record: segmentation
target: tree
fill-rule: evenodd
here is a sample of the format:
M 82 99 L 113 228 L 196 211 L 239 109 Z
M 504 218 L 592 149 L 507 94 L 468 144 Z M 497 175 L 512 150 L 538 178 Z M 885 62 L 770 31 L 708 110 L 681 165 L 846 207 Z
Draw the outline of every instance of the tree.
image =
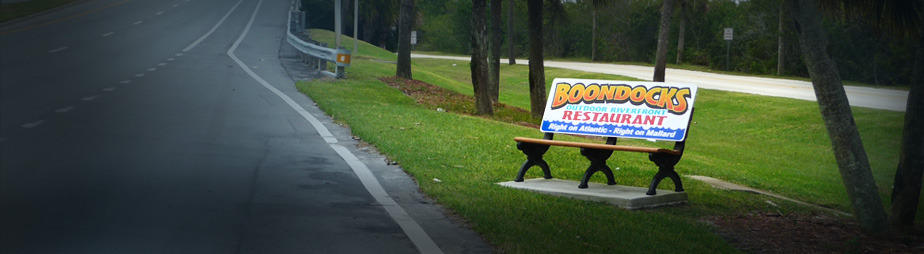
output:
M 411 30 L 415 15 L 413 14 L 414 4 L 413 0 L 401 0 L 401 4 L 399 20 L 399 30 L 398 61 L 396 71 L 396 77 L 408 79 L 412 79 L 411 64 L 410 51 L 411 45 Z
M 709 2 L 701 0 L 680 0 L 680 14 L 677 51 L 676 64 L 683 64 L 683 57 L 685 44 L 686 24 L 688 21 L 687 11 L 688 7 L 692 9 L 695 12 L 699 11 L 703 12 L 708 11 L 709 7 L 708 6 Z
M 656 58 L 653 81 L 658 82 L 664 82 L 666 65 L 670 24 L 672 15 L 673 5 L 673 0 L 664 0 L 661 10 L 661 17 L 657 47 Z
M 784 11 L 783 0 L 781 0 L 779 5 L 778 38 L 777 68 L 777 75 L 782 77 L 784 66 L 784 42 L 783 38 L 784 28 Z
M 488 89 L 488 71 L 486 51 L 486 21 L 485 16 L 486 0 L 472 0 L 473 5 L 472 12 L 471 48 L 472 46 L 471 63 L 470 65 L 472 82 L 474 90 L 476 109 L 476 114 L 481 115 L 493 115 L 493 107 Z
M 598 52 L 597 48 L 598 48 L 597 36 L 598 20 L 598 9 L 602 9 L 609 0 L 592 0 L 592 34 L 591 39 L 592 37 L 592 42 L 591 49 L 592 47 L 591 57 L 592 61 L 598 61 L 599 59 Z
M 501 9 L 502 0 L 491 0 L 490 4 L 491 12 L 491 18 L 490 47 L 489 56 L 490 64 L 489 68 L 490 72 L 490 76 L 488 82 L 488 91 L 490 99 L 494 102 L 499 102 L 499 78 L 501 43 L 501 15 L 502 7 Z
M 531 112 L 532 117 L 537 119 L 543 116 L 546 104 L 545 77 L 544 73 L 543 40 L 543 20 L 542 16 L 543 8 L 543 4 L 542 0 L 528 0 L 527 3 L 529 39 L 529 81 Z
M 516 65 L 516 59 L 514 37 L 514 0 L 508 0 L 507 34 L 508 64 L 511 65 Z
M 888 230 L 888 220 L 876 187 L 865 150 L 861 141 L 846 94 L 837 70 L 827 51 L 827 40 L 817 3 L 813 0 L 787 0 L 786 10 L 794 20 L 804 61 L 810 75 L 820 109 L 833 149 L 840 173 L 857 219 L 861 227 L 868 232 L 881 233 Z

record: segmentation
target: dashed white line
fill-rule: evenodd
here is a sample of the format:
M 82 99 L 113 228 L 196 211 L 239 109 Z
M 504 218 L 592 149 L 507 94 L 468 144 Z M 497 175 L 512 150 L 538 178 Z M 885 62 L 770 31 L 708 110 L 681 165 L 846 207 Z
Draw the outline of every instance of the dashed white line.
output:
M 175 8 L 179 6 L 179 4 L 175 4 L 171 7 Z
M 137 21 L 132 24 L 134 25 L 138 25 L 144 22 L 142 21 Z
M 174 55 L 178 57 L 183 55 L 183 53 L 177 53 Z
M 66 47 L 62 47 L 58 48 L 48 51 L 48 53 L 54 53 L 62 51 L 68 49 L 68 47 L 64 46 Z
M 110 87 L 102 89 L 102 91 L 109 92 L 111 92 L 117 89 L 116 87 Z
M 92 95 L 94 96 L 90 96 L 81 98 L 82 101 L 91 101 L 99 97 L 98 95 Z
M 131 80 L 123 80 L 118 83 L 122 84 L 127 84 L 131 83 Z
M 100 36 L 105 37 L 110 36 L 114 34 L 114 32 L 107 32 L 109 33 L 105 33 Z
M 59 113 L 66 113 L 76 108 L 72 106 L 70 106 L 55 110 L 54 112 Z
M 21 127 L 26 128 L 33 128 L 39 125 L 40 125 L 46 121 L 44 120 L 39 120 L 34 122 L 28 123 L 21 125 Z
M 156 70 L 156 68 L 152 67 L 153 68 L 148 68 L 147 70 L 148 72 L 152 72 Z
M 159 12 L 158 12 L 154 15 L 157 15 L 158 16 L 163 14 L 165 12 L 161 11 Z
M 139 73 L 134 75 L 136 77 L 142 77 L 146 75 L 143 73 Z
M 158 63 L 157 66 L 164 66 L 167 64 L 162 62 L 160 63 Z
M 188 46 L 181 51 L 186 52 L 187 52 L 198 45 L 200 43 L 214 32 L 231 14 L 242 2 L 244 0 L 240 0 L 212 27 L 206 34 L 205 34 Z M 181 54 L 176 55 L 180 57 Z
M 169 61 L 173 61 L 176 59 L 172 58 L 168 58 L 165 60 Z

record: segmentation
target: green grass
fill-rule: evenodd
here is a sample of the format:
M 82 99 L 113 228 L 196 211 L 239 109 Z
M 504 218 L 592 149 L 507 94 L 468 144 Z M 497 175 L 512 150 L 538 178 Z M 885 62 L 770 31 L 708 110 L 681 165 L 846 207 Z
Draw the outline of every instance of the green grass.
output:
M 514 145 L 513 136 L 542 137 L 538 130 L 482 118 L 435 111 L 421 106 L 398 90 L 389 87 L 377 78 L 394 75 L 395 65 L 388 62 L 394 54 L 376 51 L 375 47 L 364 44 L 347 72 L 346 80 L 299 82 L 298 88 L 313 98 L 321 108 L 351 128 L 353 132 L 397 162 L 417 180 L 423 192 L 470 222 L 473 227 L 501 251 L 523 253 L 596 252 L 734 252 L 733 247 L 712 232 L 713 228 L 700 220 L 709 216 L 731 216 L 752 211 L 795 213 L 822 212 L 788 202 L 746 193 L 717 190 L 695 180 L 683 178 L 689 201 L 685 206 L 638 211 L 626 211 L 606 204 L 559 198 L 500 187 L 494 183 L 511 180 L 525 157 Z M 767 190 L 801 200 L 850 212 L 850 206 L 815 102 L 700 89 L 686 152 L 677 169 L 682 175 L 705 175 Z M 883 201 L 887 202 L 896 165 L 903 113 L 860 108 L 853 108 Z M 471 95 L 467 62 L 415 58 L 412 70 L 416 79 Z M 656 170 L 643 154 L 616 153 L 609 161 L 619 184 L 645 187 Z M 502 66 L 501 102 L 528 109 L 526 66 Z M 546 156 L 556 178 L 578 180 L 587 161 L 573 148 L 553 147 Z M 626 79 L 622 77 L 547 68 L 547 84 L 555 77 Z M 528 172 L 527 178 L 541 177 L 538 168 Z M 669 180 L 659 186 L 664 191 L 674 188 Z M 561 135 L 561 139 L 587 141 L 581 138 Z M 313 31 L 315 38 L 323 38 L 325 31 Z M 604 182 L 602 174 L 597 174 L 591 181 Z M 627 144 L 649 143 L 644 141 L 631 141 Z M 771 200 L 780 206 L 769 205 L 765 200 Z
M 67 4 L 79 1 L 80 0 L 33 0 L 29 1 L 16 3 L 0 4 L 0 23 L 19 18 L 24 17 Z

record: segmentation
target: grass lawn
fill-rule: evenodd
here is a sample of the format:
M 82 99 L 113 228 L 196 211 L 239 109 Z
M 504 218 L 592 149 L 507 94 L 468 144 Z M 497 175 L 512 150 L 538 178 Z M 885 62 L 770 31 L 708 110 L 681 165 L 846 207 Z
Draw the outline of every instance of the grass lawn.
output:
M 29 1 L 16 3 L 10 3 L 0 4 L 0 23 L 34 14 L 63 5 L 79 1 L 80 0 L 33 0 Z
M 739 192 L 721 191 L 689 178 L 683 178 L 689 201 L 685 206 L 635 211 L 627 211 L 606 204 L 559 198 L 501 187 L 494 183 L 513 179 L 525 156 L 515 148 L 514 136 L 541 137 L 539 130 L 485 118 L 434 110 L 419 104 L 398 90 L 390 87 L 378 79 L 394 75 L 395 55 L 361 42 L 359 54 L 353 61 L 344 80 L 299 82 L 297 87 L 307 94 L 324 110 L 395 161 L 417 180 L 423 192 L 460 215 L 501 251 L 523 253 L 598 252 L 733 252 L 738 251 L 715 233 L 715 227 L 705 221 L 712 217 L 731 216 L 757 211 L 780 213 L 826 213 L 815 209 L 768 197 Z M 705 175 L 773 192 L 811 203 L 850 212 L 850 206 L 815 102 L 700 89 L 684 159 L 676 166 L 680 175 Z M 854 107 L 854 112 L 882 198 L 887 206 L 897 160 L 903 113 Z M 471 94 L 468 62 L 431 59 L 413 59 L 413 78 L 464 94 Z M 609 160 L 619 184 L 645 187 L 657 170 L 642 154 L 619 152 Z M 501 102 L 516 107 L 528 109 L 527 65 L 501 66 Z M 579 180 L 587 163 L 575 148 L 552 147 L 546 157 L 556 178 Z M 546 68 L 546 83 L 557 77 L 629 80 L 625 77 Z M 313 37 L 320 41 L 332 40 L 329 31 L 312 30 Z M 583 138 L 560 135 L 563 140 L 590 141 Z M 664 181 L 659 188 L 672 191 L 672 182 Z M 540 170 L 532 169 L 526 178 L 540 177 Z M 597 174 L 591 181 L 604 182 L 603 174 Z M 626 144 L 649 143 L 645 141 L 631 141 Z M 919 221 L 924 211 L 919 207 Z

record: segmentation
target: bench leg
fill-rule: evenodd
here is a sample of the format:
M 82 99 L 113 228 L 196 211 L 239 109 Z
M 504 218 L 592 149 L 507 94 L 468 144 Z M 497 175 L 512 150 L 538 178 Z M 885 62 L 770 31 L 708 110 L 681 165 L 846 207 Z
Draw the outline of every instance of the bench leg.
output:
M 607 166 L 606 162 L 612 154 L 612 150 L 581 148 L 581 154 L 590 160 L 591 164 L 586 170 L 578 188 L 584 189 L 588 187 L 588 182 L 593 174 L 600 171 L 604 173 L 607 179 L 607 185 L 615 185 L 614 175 L 611 169 Z
M 527 156 L 527 161 L 523 164 L 516 177 L 514 182 L 520 182 L 524 181 L 524 177 L 529 168 L 533 166 L 538 166 L 542 169 L 545 179 L 551 179 L 552 177 L 549 166 L 543 158 L 544 153 L 548 151 L 550 147 L 549 145 L 542 145 L 530 143 L 518 142 L 516 147 L 520 150 Z
M 657 165 L 659 169 L 652 181 L 646 194 L 649 195 L 655 195 L 658 184 L 665 178 L 669 178 L 674 182 L 676 192 L 683 192 L 684 190 L 679 175 L 675 170 L 674 166 L 679 162 L 681 155 L 662 154 L 652 153 L 649 155 L 649 159 Z

